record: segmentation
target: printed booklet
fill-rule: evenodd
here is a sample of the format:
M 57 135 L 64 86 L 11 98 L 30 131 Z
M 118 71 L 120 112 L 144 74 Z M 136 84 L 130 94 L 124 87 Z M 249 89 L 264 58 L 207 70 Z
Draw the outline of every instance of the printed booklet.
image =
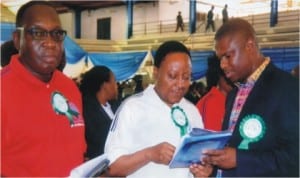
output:
M 215 131 L 204 129 L 197 128 L 193 128 L 191 132 L 183 136 L 182 140 L 180 144 L 176 149 L 173 157 L 169 165 L 170 168 L 180 168 L 189 167 L 191 164 L 196 163 L 200 163 L 203 155 L 202 154 L 203 150 L 214 149 L 223 149 L 226 144 L 232 133 L 229 131 Z

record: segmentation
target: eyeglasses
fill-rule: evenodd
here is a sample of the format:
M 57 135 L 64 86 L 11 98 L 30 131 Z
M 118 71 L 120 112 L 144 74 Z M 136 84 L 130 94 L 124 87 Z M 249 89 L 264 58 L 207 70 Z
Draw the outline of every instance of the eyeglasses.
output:
M 23 30 L 28 33 L 32 36 L 34 40 L 42 41 L 47 39 L 49 33 L 53 40 L 54 40 L 58 42 L 63 41 L 67 33 L 66 31 L 61 29 L 57 29 L 49 31 L 37 28 L 25 29 L 22 27 L 17 28 L 20 30 Z

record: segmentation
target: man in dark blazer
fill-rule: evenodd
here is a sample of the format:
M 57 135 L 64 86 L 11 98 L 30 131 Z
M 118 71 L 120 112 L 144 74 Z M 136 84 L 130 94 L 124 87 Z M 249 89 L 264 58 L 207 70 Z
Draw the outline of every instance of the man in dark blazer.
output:
M 225 116 L 223 123 L 223 131 L 228 129 L 232 131 L 232 136 L 228 143 L 228 146 L 221 150 L 208 150 L 204 153 L 208 156 L 203 161 L 214 165 L 218 169 L 217 174 L 226 177 L 265 177 L 269 176 L 274 177 L 278 176 L 283 177 L 291 176 L 295 177 L 299 177 L 299 84 L 297 80 L 289 74 L 279 69 L 271 63 L 270 59 L 262 55 L 259 49 L 254 29 L 247 21 L 240 19 L 232 19 L 219 28 L 215 36 L 216 45 L 215 48 L 221 63 L 221 67 L 228 78 L 237 84 L 238 88 L 231 91 L 227 97 Z

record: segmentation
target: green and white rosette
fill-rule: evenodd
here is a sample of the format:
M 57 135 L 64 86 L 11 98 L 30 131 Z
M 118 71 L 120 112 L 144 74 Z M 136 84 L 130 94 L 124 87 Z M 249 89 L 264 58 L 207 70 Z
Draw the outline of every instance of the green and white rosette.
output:
M 71 126 L 73 126 L 74 125 L 73 116 L 79 114 L 75 111 L 74 110 L 73 112 L 68 103 L 68 100 L 60 93 L 56 91 L 52 93 L 52 94 L 51 100 L 52 106 L 56 113 L 64 115 L 68 118 L 69 121 Z
M 239 131 L 243 139 L 239 146 L 237 147 L 240 149 L 246 149 L 246 151 L 249 147 L 249 143 L 258 141 L 264 136 L 266 129 L 266 128 L 265 124 L 261 116 L 254 114 L 252 114 L 245 117 L 244 117 L 240 124 Z
M 186 134 L 187 132 L 188 126 L 189 124 L 188 119 L 185 112 L 184 111 L 181 107 L 177 106 L 173 107 L 172 106 L 171 112 L 171 116 L 174 123 L 180 130 L 180 135 L 182 136 Z

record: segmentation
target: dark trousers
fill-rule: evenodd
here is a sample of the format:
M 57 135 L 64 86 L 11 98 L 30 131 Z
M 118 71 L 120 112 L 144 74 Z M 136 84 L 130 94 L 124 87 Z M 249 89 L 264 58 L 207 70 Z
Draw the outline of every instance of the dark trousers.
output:
M 210 27 L 211 26 L 214 33 L 215 31 L 215 26 L 214 21 L 210 20 L 208 22 L 207 20 L 206 29 L 205 27 L 205 32 L 207 32 L 207 31 Z
M 183 23 L 179 24 L 181 23 L 177 23 L 177 26 L 175 32 L 177 32 L 180 27 L 181 31 L 185 31 L 184 30 L 183 26 L 184 28 Z

